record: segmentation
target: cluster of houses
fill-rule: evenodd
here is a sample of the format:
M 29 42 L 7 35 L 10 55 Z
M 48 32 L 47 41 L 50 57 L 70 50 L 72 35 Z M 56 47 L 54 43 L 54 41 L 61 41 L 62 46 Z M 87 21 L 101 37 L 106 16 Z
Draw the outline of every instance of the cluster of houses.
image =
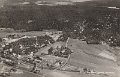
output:
M 46 31 L 45 35 L 39 36 L 30 36 L 22 35 L 24 36 L 14 35 L 9 35 L 6 37 L 1 39 L 2 43 L 1 44 L 0 55 L 1 61 L 0 63 L 2 63 L 4 64 L 2 68 L 2 69 L 7 66 L 4 65 L 10 66 L 9 70 L 13 69 L 16 70 L 24 70 L 38 74 L 41 74 L 41 70 L 44 69 L 57 69 L 65 71 L 75 71 L 79 72 L 82 70 L 78 68 L 78 67 L 67 65 L 66 65 L 70 55 L 73 53 L 66 45 L 68 37 L 60 32 L 55 31 L 51 32 L 48 32 Z M 7 72 L 7 73 L 2 72 L 1 74 L 6 75 L 10 74 Z M 84 70 L 82 68 L 83 72 Z M 14 72 L 13 70 L 12 73 Z M 11 72 L 10 70 L 9 72 Z
M 69 48 L 63 46 L 59 47 L 58 46 L 55 48 L 51 47 L 48 51 L 48 54 L 51 55 L 57 56 L 60 57 L 68 58 L 69 54 L 73 53 L 72 52 Z
M 6 65 L 11 66 L 9 67 L 14 67 L 16 70 L 16 67 L 22 69 L 22 70 L 26 70 L 30 72 L 39 73 L 41 69 L 46 68 L 51 69 L 49 68 L 54 68 L 54 69 L 61 66 L 63 61 L 64 63 L 68 57 L 68 55 L 72 53 L 70 49 L 59 44 L 56 45 L 57 38 L 58 39 L 61 35 L 61 33 L 56 33 L 55 35 L 52 33 L 46 33 L 46 35 L 42 36 L 29 36 L 23 35 L 25 36 L 13 35 L 8 35 L 7 37 L 3 38 L 2 39 L 0 54 L 1 62 L 2 62 Z M 48 53 L 49 54 L 44 54 L 45 51 L 41 51 L 41 49 L 46 49 L 48 47 L 47 51 Z M 52 58 L 53 56 L 55 58 Z M 4 67 L 5 66 L 1 67 L 4 68 Z M 50 59 L 51 57 L 51 60 L 48 59 Z M 59 60 L 58 58 L 59 56 Z M 52 60 L 52 64 L 51 62 Z
M 24 72 L 21 70 L 25 70 L 36 74 L 41 74 L 41 70 L 44 69 L 50 69 L 54 70 L 54 69 L 66 71 L 81 72 L 81 70 L 85 73 L 90 73 L 92 72 L 90 71 L 95 72 L 90 69 L 86 68 L 79 68 L 75 66 L 72 66 L 68 64 L 67 63 L 68 60 L 70 55 L 73 53 L 71 49 L 69 49 L 66 45 L 68 37 L 61 32 L 57 32 L 53 31 L 55 32 L 45 32 L 47 33 L 43 36 L 30 36 L 22 35 L 24 36 L 14 35 L 9 35 L 6 37 L 1 39 L 0 57 L 0 69 L 3 69 L 1 70 L 0 71 L 0 75 L 7 76 L 5 75 L 9 76 L 11 72 L 14 73 L 18 72 L 16 71 L 21 71 L 22 74 Z M 1 66 L 2 64 L 2 68 Z M 7 67 L 7 71 L 6 69 Z

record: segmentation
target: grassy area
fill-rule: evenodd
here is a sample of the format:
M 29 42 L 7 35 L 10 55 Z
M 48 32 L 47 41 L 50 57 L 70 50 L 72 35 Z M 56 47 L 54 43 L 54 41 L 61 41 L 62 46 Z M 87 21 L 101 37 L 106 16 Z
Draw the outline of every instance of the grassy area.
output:
M 36 74 L 26 71 L 22 71 L 25 73 L 21 74 L 11 74 L 11 76 L 9 77 L 41 77 L 43 76 L 37 75 Z
M 72 54 L 70 59 L 69 64 L 80 67 L 84 68 L 86 67 L 92 69 L 96 70 L 94 71 L 103 72 L 112 72 L 116 73 L 117 71 L 117 64 L 116 62 L 106 58 L 99 56 L 99 53 L 103 52 L 103 50 L 109 50 L 114 51 L 109 48 L 105 46 L 101 45 L 97 45 L 87 44 L 84 42 L 77 40 L 70 39 L 68 43 L 68 47 L 73 50 L 74 53 Z
M 8 33 L 4 32 L 0 33 L 0 37 L 6 37 L 7 35 L 16 34 L 23 36 L 22 35 L 35 36 L 39 36 L 47 34 L 45 32 L 37 31 L 33 31 L 31 32 L 26 32 L 16 33 L 18 32 L 12 33 Z

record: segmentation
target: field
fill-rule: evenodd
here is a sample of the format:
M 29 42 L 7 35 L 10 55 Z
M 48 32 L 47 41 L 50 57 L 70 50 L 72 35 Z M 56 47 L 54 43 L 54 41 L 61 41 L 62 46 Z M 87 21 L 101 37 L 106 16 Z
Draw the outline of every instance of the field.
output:
M 17 32 L 19 33 L 15 32 L 9 33 L 6 32 L 2 32 L 0 33 L 0 37 L 6 37 L 8 35 L 15 34 L 22 35 L 20 36 L 24 35 L 28 36 L 26 35 L 31 36 L 38 36 L 45 35 L 45 32 L 41 31 L 32 31 L 30 32 Z
M 27 72 L 28 71 L 23 71 L 23 74 L 13 74 L 9 77 L 40 77 L 40 76 L 33 73 Z
M 107 73 L 111 72 L 112 74 L 113 75 L 114 72 L 114 75 L 117 75 L 119 69 L 118 68 L 116 61 L 114 61 L 108 58 L 100 56 L 99 54 L 105 50 L 108 50 L 113 52 L 115 51 L 106 46 L 102 45 L 91 45 L 91 44 L 89 45 L 84 42 L 82 42 L 78 40 L 76 40 L 70 39 L 68 45 L 69 45 L 69 49 L 70 47 L 74 52 L 71 56 L 71 58 L 69 62 L 72 66 L 73 65 L 81 67 L 85 67 L 93 69 L 97 72 L 109 72 Z M 85 76 L 85 77 L 89 77 L 89 76 Z M 117 77 L 115 76 L 111 76 L 113 77 Z M 107 76 L 110 77 L 111 75 Z M 92 76 L 90 76 L 90 77 L 94 77 Z M 99 76 L 102 77 L 104 76 Z

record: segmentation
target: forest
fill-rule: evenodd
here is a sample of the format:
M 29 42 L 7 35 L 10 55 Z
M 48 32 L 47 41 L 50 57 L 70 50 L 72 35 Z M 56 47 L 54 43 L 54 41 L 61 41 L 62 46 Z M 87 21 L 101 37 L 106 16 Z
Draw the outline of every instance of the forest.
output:
M 120 43 L 120 14 L 119 16 L 120 10 L 120 6 L 119 4 L 120 2 L 116 0 L 105 0 L 105 2 L 103 1 L 92 1 L 77 3 L 74 4 L 76 5 L 66 5 L 50 6 L 42 5 L 44 6 L 39 6 L 32 3 L 27 5 L 11 5 L 7 4 L 3 6 L 5 7 L 0 8 L 0 27 L 10 28 L 14 28 L 15 30 L 19 30 L 24 29 L 27 31 L 37 31 L 53 29 L 60 30 L 66 32 L 69 37 L 76 38 L 83 38 L 89 41 L 94 41 L 92 40 L 99 42 L 104 41 L 110 45 L 113 46 L 120 46 L 119 41 Z

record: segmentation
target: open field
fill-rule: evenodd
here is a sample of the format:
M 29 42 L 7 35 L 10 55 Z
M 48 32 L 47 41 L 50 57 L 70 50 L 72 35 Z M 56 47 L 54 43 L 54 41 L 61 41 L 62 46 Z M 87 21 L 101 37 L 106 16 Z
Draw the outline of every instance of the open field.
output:
M 16 33 L 18 32 L 13 33 L 15 32 L 11 33 L 1 32 L 0 35 L 0 37 L 6 37 L 7 35 L 16 34 L 20 35 L 33 36 L 38 36 L 45 35 L 45 32 L 43 31 L 33 31 L 31 32 L 20 32 Z
M 103 57 L 98 54 L 102 52 L 105 50 L 113 51 L 115 51 L 111 49 L 106 46 L 102 45 L 91 45 L 91 44 L 89 45 L 84 42 L 82 42 L 78 40 L 76 40 L 70 39 L 68 44 L 69 48 L 71 48 L 74 52 L 71 56 L 71 58 L 69 62 L 72 66 L 73 65 L 80 67 L 85 67 L 93 69 L 98 72 L 111 72 L 115 74 L 113 75 L 117 75 L 118 69 L 117 69 L 118 67 L 116 61 L 111 60 L 108 58 Z M 90 76 L 84 76 L 87 77 L 92 77 Z M 104 76 L 99 76 L 102 77 Z
M 37 75 L 33 73 L 27 71 L 23 71 L 23 74 L 13 74 L 9 77 L 40 77 L 40 75 Z M 42 76 L 41 75 L 41 77 L 42 77 Z

